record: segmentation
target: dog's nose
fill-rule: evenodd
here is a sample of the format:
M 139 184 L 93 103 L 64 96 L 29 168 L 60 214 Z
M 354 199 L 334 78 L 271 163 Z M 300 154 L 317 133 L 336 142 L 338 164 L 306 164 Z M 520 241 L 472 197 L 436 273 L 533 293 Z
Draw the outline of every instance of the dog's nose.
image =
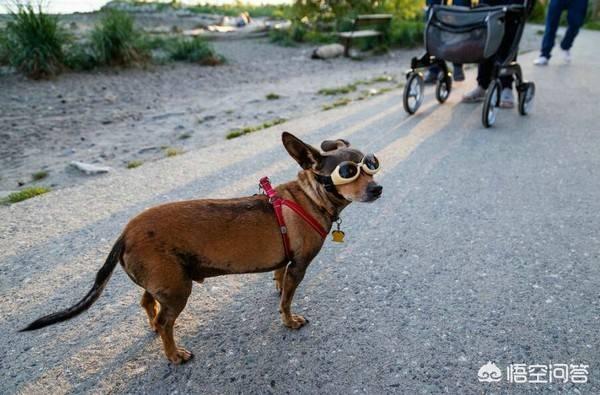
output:
M 380 196 L 382 193 L 383 187 L 380 185 L 373 183 L 371 184 L 369 184 L 367 188 L 368 193 L 375 196 Z

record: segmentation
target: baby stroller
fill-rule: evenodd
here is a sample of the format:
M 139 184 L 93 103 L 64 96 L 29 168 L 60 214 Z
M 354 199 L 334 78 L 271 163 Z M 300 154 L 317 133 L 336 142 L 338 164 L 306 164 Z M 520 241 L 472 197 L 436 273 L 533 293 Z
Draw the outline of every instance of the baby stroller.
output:
M 486 92 L 482 115 L 482 123 L 486 128 L 494 125 L 500 100 L 501 87 L 499 77 L 504 76 L 515 76 L 518 95 L 518 110 L 521 115 L 526 115 L 531 111 L 535 92 L 535 83 L 524 81 L 520 65 L 515 60 L 526 20 L 533 2 L 529 5 L 527 0 L 522 4 L 516 4 L 496 6 L 481 5 L 475 8 L 435 5 L 431 7 L 425 30 L 425 43 L 426 53 L 420 58 L 412 58 L 411 69 L 407 71 L 403 97 L 404 110 L 409 114 L 414 114 L 423 102 L 424 92 L 424 82 L 422 74 L 419 70 L 436 64 L 441 71 L 438 75 L 436 86 L 436 99 L 443 104 L 449 96 L 452 88 L 452 77 L 445 61 L 461 64 L 476 63 L 493 60 L 492 80 Z

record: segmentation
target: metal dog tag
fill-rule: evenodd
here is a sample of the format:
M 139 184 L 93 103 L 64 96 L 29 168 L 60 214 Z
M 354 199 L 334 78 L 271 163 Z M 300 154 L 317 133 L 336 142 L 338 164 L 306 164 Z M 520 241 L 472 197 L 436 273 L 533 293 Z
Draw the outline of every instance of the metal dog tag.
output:
M 344 238 L 345 234 L 343 231 L 339 230 L 336 230 L 332 231 L 332 238 L 333 242 L 342 243 L 344 242 Z
M 336 222 L 337 228 L 336 230 L 332 231 L 332 238 L 333 242 L 342 243 L 344 242 L 345 233 L 344 232 L 340 230 L 340 225 L 342 221 L 342 220 L 338 218 Z

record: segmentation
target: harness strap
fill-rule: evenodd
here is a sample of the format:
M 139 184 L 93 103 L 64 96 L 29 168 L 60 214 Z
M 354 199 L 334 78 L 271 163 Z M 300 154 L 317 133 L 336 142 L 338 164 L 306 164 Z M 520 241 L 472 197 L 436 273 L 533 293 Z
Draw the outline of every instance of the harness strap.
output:
M 260 179 L 259 184 L 269 199 L 269 201 L 273 206 L 282 237 L 286 258 L 290 261 L 292 258 L 289 237 L 283 215 L 282 208 L 284 205 L 292 210 L 306 222 L 323 238 L 327 237 L 327 232 L 317 220 L 308 213 L 299 205 L 293 201 L 281 198 L 276 191 L 271 185 L 267 176 Z

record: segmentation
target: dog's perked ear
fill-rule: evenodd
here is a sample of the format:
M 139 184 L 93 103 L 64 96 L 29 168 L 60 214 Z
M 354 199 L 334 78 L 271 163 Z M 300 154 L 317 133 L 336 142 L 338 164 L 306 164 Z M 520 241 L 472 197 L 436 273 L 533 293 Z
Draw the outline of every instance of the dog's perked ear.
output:
M 310 145 L 307 144 L 288 132 L 283 132 L 282 137 L 282 141 L 284 146 L 288 152 L 300 165 L 304 169 L 319 169 L 322 157 L 319 151 Z
M 348 141 L 342 139 L 339 139 L 335 140 L 326 140 L 321 143 L 321 149 L 326 152 L 336 150 L 334 149 L 347 148 L 351 145 Z

